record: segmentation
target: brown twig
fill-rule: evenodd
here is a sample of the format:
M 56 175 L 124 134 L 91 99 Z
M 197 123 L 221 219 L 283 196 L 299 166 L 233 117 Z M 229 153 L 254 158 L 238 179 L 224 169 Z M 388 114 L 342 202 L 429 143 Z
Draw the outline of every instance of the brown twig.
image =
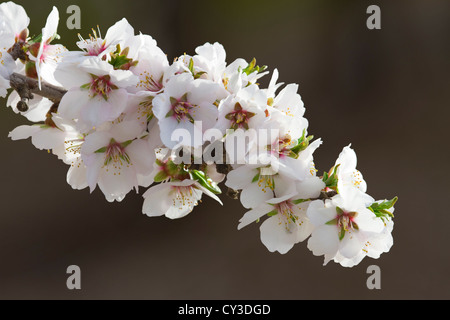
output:
M 20 74 L 14 73 L 10 77 L 10 84 L 13 89 L 17 91 L 21 99 L 17 106 L 18 110 L 23 112 L 28 110 L 27 104 L 28 100 L 33 99 L 35 94 L 39 95 L 48 99 L 55 103 L 59 103 L 64 95 L 67 91 L 64 89 L 41 81 L 41 89 L 39 89 L 39 84 L 37 79 L 30 78 Z

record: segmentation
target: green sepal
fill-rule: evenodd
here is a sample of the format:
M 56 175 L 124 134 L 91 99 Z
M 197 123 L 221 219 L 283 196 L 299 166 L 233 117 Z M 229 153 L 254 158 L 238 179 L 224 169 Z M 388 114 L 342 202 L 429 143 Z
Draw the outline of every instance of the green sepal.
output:
M 296 158 L 297 158 L 299 153 L 304 150 L 309 146 L 309 142 L 315 137 L 312 135 L 306 137 L 306 129 L 304 129 L 303 131 L 302 138 L 301 136 L 298 140 L 298 143 L 290 150 L 297 156 L 292 156 Z
M 252 182 L 253 183 L 259 180 L 260 176 L 260 173 L 259 172 L 253 177 Z
M 276 210 L 273 210 L 266 214 L 270 217 L 273 216 L 274 216 L 278 214 L 278 210 L 274 209 Z
M 167 179 L 168 178 L 168 174 L 164 171 L 160 171 L 155 175 L 154 180 L 156 182 L 161 182 Z
M 32 39 L 28 41 L 29 46 L 30 45 L 36 43 L 40 43 L 42 40 L 42 33 L 38 35 L 33 37 Z
M 339 239 L 341 242 L 344 237 L 345 235 L 345 230 L 344 226 L 341 226 L 341 228 L 339 232 Z
M 122 148 L 125 148 L 135 140 L 133 139 L 129 140 L 128 140 L 120 144 Z
M 165 117 L 168 118 L 168 117 L 172 117 L 175 113 L 173 109 L 170 109 L 167 113 Z
M 106 152 L 108 147 L 103 147 L 95 151 L 95 153 L 105 153 Z
M 192 58 L 191 58 L 188 65 L 188 68 L 192 75 L 193 75 L 194 79 L 198 79 L 199 78 L 204 74 L 206 74 L 206 72 L 204 71 L 195 72 L 194 67 L 194 63 Z
M 338 222 L 338 218 L 334 218 L 334 219 L 330 220 L 324 224 L 328 225 L 337 225 Z
M 310 199 L 296 199 L 298 200 L 293 200 L 292 203 L 295 204 L 299 204 L 305 202 L 310 201 Z
M 122 52 L 119 43 L 116 47 L 116 51 L 112 53 L 111 54 L 111 58 L 109 62 L 109 64 L 111 64 L 115 70 L 128 70 L 132 67 L 137 65 L 139 61 L 135 61 L 132 59 L 127 57 L 127 56 L 129 52 L 129 47 L 126 47 Z
M 82 89 L 90 89 L 91 85 L 91 83 L 87 83 L 82 85 L 79 87 Z

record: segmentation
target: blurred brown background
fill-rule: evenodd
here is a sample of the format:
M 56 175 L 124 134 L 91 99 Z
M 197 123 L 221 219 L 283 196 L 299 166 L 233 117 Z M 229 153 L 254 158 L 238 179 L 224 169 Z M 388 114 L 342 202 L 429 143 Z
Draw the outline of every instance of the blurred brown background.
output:
M 29 141 L 11 142 L 7 137 L 9 131 L 28 121 L 5 107 L 0 109 L 1 182 L 0 249 L 0 298 L 7 299 L 450 299 L 450 251 L 447 246 L 450 238 L 448 126 L 450 93 L 449 63 L 450 2 L 445 0 L 395 1 L 214 1 L 30 1 L 16 1 L 23 5 L 31 19 L 30 32 L 39 33 L 53 4 L 59 8 L 61 19 L 59 30 L 64 44 L 73 50 L 77 32 L 87 37 L 90 29 L 99 25 L 104 33 L 117 20 L 126 17 L 136 30 L 153 36 L 170 59 L 185 52 L 193 54 L 195 47 L 207 42 L 221 42 L 227 51 L 227 63 L 240 56 L 280 70 L 280 81 L 298 83 L 310 123 L 310 133 L 325 141 L 315 154 L 316 166 L 320 173 L 332 166 L 342 148 L 351 142 L 358 155 L 358 166 L 368 183 L 368 192 L 378 200 L 399 195 L 396 211 L 393 249 L 378 260 L 367 258 L 351 270 L 332 263 L 322 267 L 323 258 L 313 256 L 302 242 L 285 255 L 268 252 L 260 241 L 258 225 L 252 225 L 239 232 L 236 227 L 239 219 L 246 211 L 239 203 L 223 196 L 224 206 L 207 199 L 184 219 L 174 221 L 164 218 L 149 218 L 141 214 L 142 197 L 132 193 L 121 203 L 108 204 L 98 189 L 91 196 L 88 190 L 74 191 L 65 181 L 67 167 L 55 157 L 34 148 Z M 65 22 L 68 17 L 65 10 L 70 3 L 80 5 L 83 30 L 67 30 Z M 66 288 L 66 268 L 73 264 L 81 267 L 82 290 L 71 291 Z M 370 290 L 366 288 L 367 267 L 373 263 L 381 267 L 381 290 Z M 372 3 L 381 7 L 381 30 L 368 30 L 366 9 Z

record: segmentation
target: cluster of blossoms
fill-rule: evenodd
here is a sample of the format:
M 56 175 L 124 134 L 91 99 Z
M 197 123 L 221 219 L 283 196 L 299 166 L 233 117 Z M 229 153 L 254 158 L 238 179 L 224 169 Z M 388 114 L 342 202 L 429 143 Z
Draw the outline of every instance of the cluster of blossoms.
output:
M 258 79 L 268 73 L 253 60 L 238 59 L 227 65 L 224 47 L 218 43 L 207 43 L 196 48 L 195 55 L 181 55 L 171 63 L 152 37 L 139 33 L 124 19 L 109 28 L 103 38 L 99 30 L 77 42 L 78 51 L 69 51 L 63 45 L 55 43 L 59 18 L 57 9 L 53 8 L 40 35 L 31 38 L 28 31 L 29 19 L 23 8 L 11 2 L 0 4 L 0 95 L 5 97 L 12 86 L 7 105 L 36 124 L 18 126 L 9 135 L 13 140 L 30 138 L 35 148 L 48 150 L 68 165 L 67 182 L 75 189 L 89 188 L 91 192 L 98 186 L 108 201 L 121 201 L 133 189 L 148 188 L 144 194 L 143 213 L 149 216 L 165 216 L 172 219 L 184 217 L 191 212 L 205 194 L 221 203 L 218 197 L 221 182 L 248 209 L 239 222 L 240 229 L 254 222 L 260 223 L 261 242 L 272 252 L 286 253 L 297 243 L 308 239 L 307 246 L 315 255 L 324 255 L 325 263 L 332 260 L 344 266 L 355 266 L 366 256 L 377 258 L 392 247 L 393 212 L 396 199 L 376 201 L 366 193 L 367 186 L 356 166 L 356 154 L 349 146 L 345 147 L 330 171 L 318 177 L 313 160 L 313 153 L 323 142 L 308 135 L 308 121 L 304 117 L 305 109 L 296 84 L 278 83 L 278 71 L 274 69 L 268 88 L 259 88 Z M 13 78 L 21 78 L 34 95 L 26 95 Z M 61 92 L 60 98 L 45 93 L 50 89 Z

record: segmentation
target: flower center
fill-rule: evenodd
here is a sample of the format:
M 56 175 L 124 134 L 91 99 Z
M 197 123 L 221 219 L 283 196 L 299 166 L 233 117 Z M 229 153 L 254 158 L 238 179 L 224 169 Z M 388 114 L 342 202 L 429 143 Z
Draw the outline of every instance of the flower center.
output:
M 140 80 L 138 84 L 137 83 L 137 88 L 141 88 L 147 91 L 154 92 L 158 92 L 162 90 L 163 89 L 162 80 L 158 81 L 153 78 L 153 75 L 151 75 L 146 71 L 144 71 L 144 72 L 140 74 Z
M 197 205 L 197 201 L 194 199 L 193 194 L 193 187 L 191 186 L 172 186 L 173 190 L 175 193 L 175 195 L 172 200 L 173 204 L 173 206 L 178 207 L 179 210 L 182 210 L 184 206 L 193 206 Z
M 86 41 L 79 33 L 78 36 L 81 42 L 82 43 L 77 43 L 79 47 L 86 52 L 86 55 L 91 56 L 97 56 L 101 54 L 102 52 L 106 50 L 106 40 L 101 39 L 101 34 L 99 28 L 98 31 L 99 35 L 97 35 L 97 32 L 93 29 L 92 28 L 93 33 L 93 37 L 90 33 L 88 41 L 87 39 Z
M 274 176 L 272 169 L 269 167 L 265 168 L 259 168 L 259 173 L 255 176 L 254 181 L 256 181 L 263 192 L 266 193 L 269 189 L 269 191 L 273 191 L 275 187 Z M 270 174 L 265 174 L 265 173 L 269 173 Z
M 192 123 L 194 123 L 194 119 L 191 114 L 195 105 L 194 105 L 187 101 L 187 94 L 184 94 L 181 98 L 177 99 L 172 97 L 170 97 L 171 105 L 171 109 L 166 115 L 166 117 L 174 117 L 178 122 L 185 121 L 186 121 L 186 119 Z
M 81 87 L 84 88 L 89 88 L 91 95 L 92 98 L 98 96 L 102 96 L 106 101 L 108 98 L 108 96 L 111 91 L 115 89 L 118 89 L 118 87 L 111 83 L 109 75 L 101 76 L 96 76 L 91 74 L 92 79 L 90 83 L 83 86 Z
M 346 232 L 350 233 L 356 230 L 360 230 L 357 224 L 354 220 L 357 215 L 357 212 L 349 212 L 342 209 L 336 206 L 336 210 L 337 214 L 336 218 L 329 221 L 325 224 L 331 225 L 335 225 L 338 227 L 339 231 L 339 240 L 342 240 L 344 237 Z
M 287 137 L 286 137 L 282 139 L 280 138 L 271 145 L 268 145 L 267 148 L 271 153 L 280 158 L 286 157 L 289 156 L 293 156 L 293 151 L 291 150 L 292 146 L 292 141 L 288 135 Z
M 299 218 L 299 216 L 295 214 L 293 210 L 294 204 L 291 200 L 287 200 L 285 201 L 284 201 L 274 205 L 275 209 L 275 213 L 278 216 L 280 225 L 284 223 L 285 227 L 288 232 L 290 232 L 295 225 L 301 226 L 303 224 L 303 220 Z
M 250 129 L 249 128 L 248 123 L 250 118 L 254 116 L 255 114 L 256 113 L 249 112 L 243 109 L 239 102 L 238 101 L 235 105 L 234 110 L 226 115 L 225 114 L 225 118 L 231 121 L 231 125 L 230 128 L 236 130 L 239 128 L 243 128 L 246 130 Z
M 113 138 L 110 143 L 106 148 L 104 165 L 107 166 L 111 164 L 112 164 L 115 169 L 119 169 L 125 164 L 129 165 L 131 163 L 129 157 L 125 151 L 125 146 L 124 148 L 123 144 L 116 142 Z

